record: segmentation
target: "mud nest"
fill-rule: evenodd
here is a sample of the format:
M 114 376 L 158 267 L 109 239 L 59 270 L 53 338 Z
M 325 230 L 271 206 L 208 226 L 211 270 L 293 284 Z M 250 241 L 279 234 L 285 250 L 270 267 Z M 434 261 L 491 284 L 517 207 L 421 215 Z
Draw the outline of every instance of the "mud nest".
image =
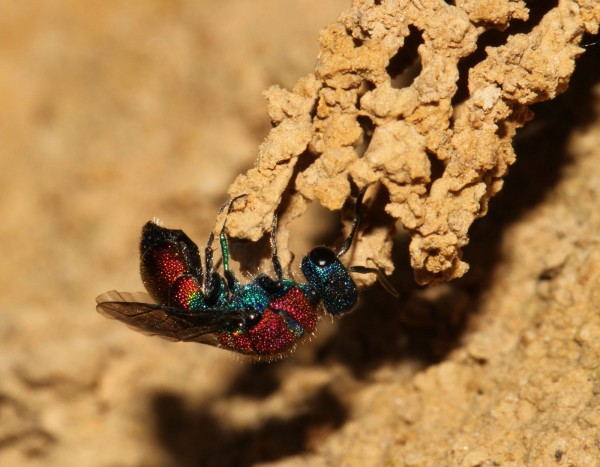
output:
M 270 229 L 273 214 L 286 199 L 282 226 L 304 213 L 309 202 L 316 200 L 331 210 L 340 209 L 351 195 L 352 185 L 381 184 L 389 195 L 385 210 L 390 216 L 388 224 L 364 236 L 354 254 L 357 264 L 371 258 L 389 273 L 394 269 L 390 257 L 396 219 L 410 235 L 410 261 L 419 284 L 431 284 L 463 276 L 469 267 L 461 258 L 472 222 L 486 214 L 489 199 L 499 192 L 515 155 L 512 144 L 516 131 L 533 117 L 529 105 L 553 98 L 567 88 L 577 58 L 585 50 L 579 46 L 584 33 L 597 34 L 600 17 L 600 6 L 594 0 L 548 2 L 532 13 L 523 1 L 498 0 L 488 1 L 457 0 L 454 6 L 440 0 L 355 0 L 352 7 L 319 35 L 320 49 L 314 73 L 299 80 L 291 92 L 274 85 L 265 93 L 273 128 L 260 147 L 255 167 L 237 178 L 229 190 L 230 195 L 248 194 L 246 206 L 233 214 L 228 222 L 231 236 L 256 240 Z

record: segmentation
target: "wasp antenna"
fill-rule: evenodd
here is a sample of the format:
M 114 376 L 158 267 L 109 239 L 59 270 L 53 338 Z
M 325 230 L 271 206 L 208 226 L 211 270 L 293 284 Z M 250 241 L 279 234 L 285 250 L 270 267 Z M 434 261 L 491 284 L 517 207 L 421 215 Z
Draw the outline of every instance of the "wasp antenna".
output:
M 363 200 L 365 193 L 369 186 L 369 184 L 361 189 L 357 197 L 355 205 L 355 213 L 350 233 L 346 239 L 341 249 L 337 254 L 338 258 L 342 257 L 349 249 L 351 246 L 355 237 L 360 221 L 360 212 Z
M 349 271 L 361 274 L 376 273 L 378 281 L 385 290 L 391 295 L 396 298 L 400 298 L 400 294 L 396 290 L 391 284 L 385 275 L 383 271 L 375 262 L 372 258 L 367 258 L 377 267 L 371 268 L 363 266 L 353 266 L 348 268 Z

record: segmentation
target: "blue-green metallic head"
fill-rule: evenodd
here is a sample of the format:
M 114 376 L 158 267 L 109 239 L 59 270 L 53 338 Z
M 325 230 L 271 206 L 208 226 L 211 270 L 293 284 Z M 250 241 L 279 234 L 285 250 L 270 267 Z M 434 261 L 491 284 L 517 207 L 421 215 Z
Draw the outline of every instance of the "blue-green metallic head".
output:
M 301 265 L 301 269 L 310 286 L 320 298 L 328 313 L 335 316 L 343 314 L 351 310 L 358 298 L 358 293 L 357 288 L 347 269 L 341 262 L 336 255 L 331 249 L 324 247 L 316 247 L 308 255 L 303 258 Z

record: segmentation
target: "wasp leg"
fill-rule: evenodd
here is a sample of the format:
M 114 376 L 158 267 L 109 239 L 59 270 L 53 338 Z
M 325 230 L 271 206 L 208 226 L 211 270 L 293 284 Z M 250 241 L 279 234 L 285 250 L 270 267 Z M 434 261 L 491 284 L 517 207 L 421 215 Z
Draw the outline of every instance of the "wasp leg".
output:
M 278 218 L 277 214 L 274 214 L 271 235 L 270 239 L 272 256 L 272 262 L 274 271 L 278 282 L 281 284 L 283 280 L 283 273 L 282 268 L 277 252 L 277 248 L 276 237 L 278 226 Z
M 357 197 L 355 205 L 355 213 L 351 228 L 350 234 L 349 234 L 340 250 L 337 254 L 338 258 L 342 257 L 349 249 L 351 246 L 355 237 L 356 232 L 360 222 L 361 214 L 361 208 L 363 199 L 366 191 L 368 187 L 368 185 L 361 189 Z
M 228 209 L 219 236 L 219 240 L 221 249 L 224 274 L 229 290 L 235 293 L 239 288 L 239 282 L 230 268 L 229 263 L 229 249 L 226 228 L 227 216 L 229 215 L 236 200 L 247 196 L 246 193 L 233 198 L 222 206 L 219 215 L 228 205 Z M 211 249 L 211 256 L 212 254 L 212 247 Z
M 283 270 L 277 252 L 276 236 L 278 227 L 278 218 L 276 214 L 274 214 L 271 234 L 270 239 L 272 264 L 276 278 L 274 279 L 265 274 L 261 274 L 255 278 L 255 283 L 269 294 L 280 292 L 283 288 Z
M 258 286 L 269 294 L 277 293 L 283 290 L 283 285 L 281 281 L 277 281 L 265 274 L 261 274 L 256 277 L 254 281 Z
M 227 285 L 230 291 L 235 293 L 239 288 L 239 281 L 231 270 L 229 264 L 229 248 L 224 224 L 221 232 L 219 238 L 220 242 L 223 261 L 224 275 L 227 282 Z

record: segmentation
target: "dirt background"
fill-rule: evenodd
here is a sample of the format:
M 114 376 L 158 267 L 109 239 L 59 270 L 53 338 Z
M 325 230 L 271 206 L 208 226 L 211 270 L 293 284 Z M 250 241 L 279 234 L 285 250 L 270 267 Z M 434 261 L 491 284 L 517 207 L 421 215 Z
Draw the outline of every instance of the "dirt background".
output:
M 252 166 L 257 147 L 270 127 L 261 92 L 273 83 L 288 88 L 312 70 L 317 52 L 316 33 L 348 6 L 346 1 L 272 0 L 206 2 L 168 1 L 122 2 L 17 1 L 3 6 L 0 21 L 1 260 L 0 276 L 0 465 L 176 466 L 213 465 L 600 465 L 600 252 L 598 248 L 600 184 L 600 45 L 582 55 L 567 93 L 534 109 L 536 116 L 515 140 L 517 158 L 501 194 L 492 200 L 487 217 L 476 222 L 464 255 L 472 270 L 459 281 L 430 288 L 416 287 L 409 266 L 406 238 L 399 234 L 394 248 L 396 272 L 391 279 L 402 295 L 397 301 L 375 286 L 367 290 L 357 311 L 337 323 L 323 322 L 316 336 L 285 361 L 253 365 L 212 347 L 171 343 L 142 336 L 95 314 L 93 297 L 109 289 L 139 290 L 137 245 L 140 227 L 154 216 L 183 229 L 202 245 L 232 179 Z M 291 227 L 296 256 L 319 240 L 339 238 L 339 223 L 314 223 L 325 211 L 317 208 Z M 247 270 L 255 271 L 266 243 L 234 245 Z

